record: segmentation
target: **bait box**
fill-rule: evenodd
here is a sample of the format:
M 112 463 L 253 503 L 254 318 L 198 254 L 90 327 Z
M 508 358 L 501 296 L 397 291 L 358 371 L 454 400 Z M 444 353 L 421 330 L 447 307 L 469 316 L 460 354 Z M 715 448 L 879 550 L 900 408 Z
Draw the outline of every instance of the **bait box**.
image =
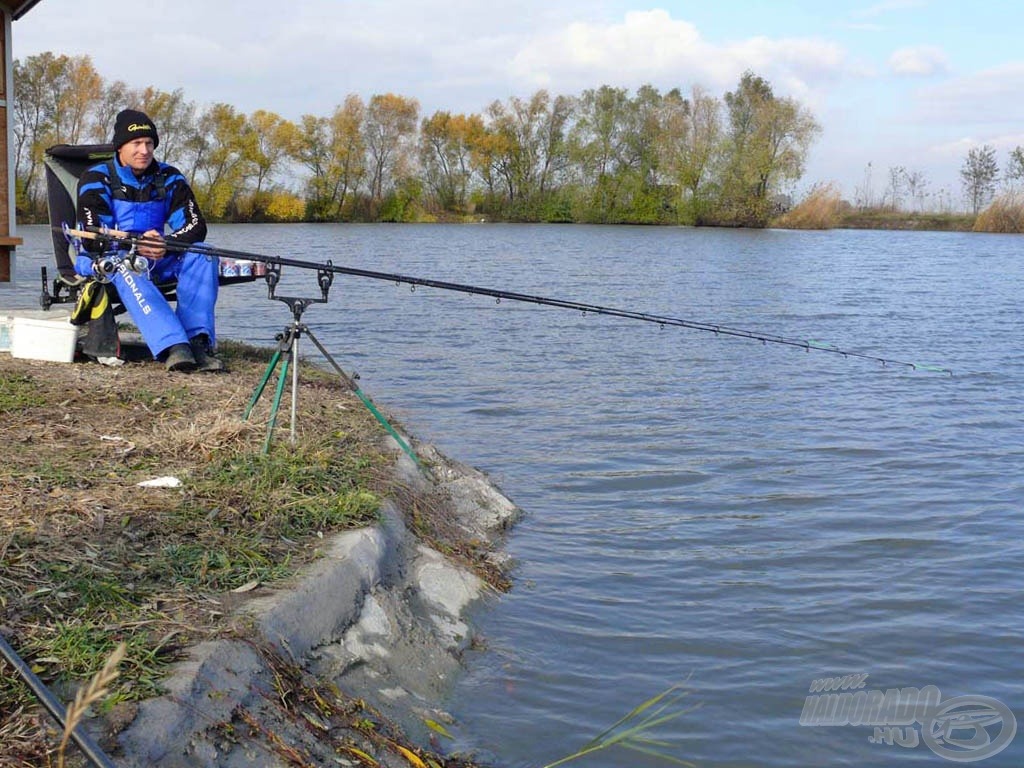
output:
M 78 327 L 71 325 L 66 317 L 58 319 L 42 319 L 31 317 L 16 316 L 6 318 L 9 324 L 9 349 L 12 357 L 55 362 L 70 362 L 74 360 L 78 335 Z

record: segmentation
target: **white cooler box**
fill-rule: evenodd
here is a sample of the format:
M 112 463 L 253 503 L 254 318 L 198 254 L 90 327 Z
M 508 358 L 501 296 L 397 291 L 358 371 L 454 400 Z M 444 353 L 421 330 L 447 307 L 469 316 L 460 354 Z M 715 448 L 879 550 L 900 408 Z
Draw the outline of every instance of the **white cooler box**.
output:
M 75 354 L 79 328 L 71 324 L 66 316 L 59 319 L 41 319 L 30 317 L 15 316 L 8 319 L 10 339 L 10 350 L 12 357 L 57 362 L 73 362 Z

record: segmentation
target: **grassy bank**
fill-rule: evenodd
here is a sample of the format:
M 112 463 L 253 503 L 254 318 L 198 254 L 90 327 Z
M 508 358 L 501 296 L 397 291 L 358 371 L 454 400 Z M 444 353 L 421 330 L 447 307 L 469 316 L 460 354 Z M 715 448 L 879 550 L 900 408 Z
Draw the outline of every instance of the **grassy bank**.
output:
M 975 231 L 975 217 L 967 214 L 949 214 L 896 211 L 885 208 L 856 208 L 843 199 L 836 185 L 827 184 L 814 187 L 799 204 L 774 220 L 771 225 L 779 228 L 802 229 L 833 229 L 838 228 L 892 230 Z
M 969 214 L 916 213 L 904 212 L 896 212 L 876 209 L 874 210 L 855 210 L 844 213 L 839 217 L 837 227 L 853 229 L 901 230 L 974 232 L 975 217 Z
M 999 195 L 977 215 L 962 213 L 908 212 L 882 208 L 856 208 L 843 199 L 835 185 L 821 185 L 812 189 L 800 203 L 772 222 L 772 227 L 798 229 L 825 229 L 844 228 L 855 229 L 1017 233 L 1024 232 L 1024 194 L 1008 191 Z
M 328 534 L 373 522 L 382 497 L 401 498 L 411 518 L 407 523 L 421 538 L 495 582 L 501 578 L 483 566 L 479 542 L 460 540 L 438 500 L 397 485 L 391 470 L 393 458 L 382 449 L 383 430 L 364 406 L 334 378 L 308 365 L 301 370 L 297 444 L 289 444 L 285 422 L 266 456 L 262 452 L 270 399 L 268 392 L 248 423 L 240 419 L 269 353 L 227 343 L 222 347 L 232 372 L 223 375 L 169 374 L 157 363 L 132 363 L 116 369 L 93 364 L 56 364 L 17 360 L 0 353 L 0 436 L 6 447 L 0 474 L 0 627 L 10 643 L 64 702 L 96 674 L 121 643 L 127 651 L 118 676 L 95 710 L 105 715 L 112 734 L 133 716 L 133 702 L 158 694 L 169 667 L 199 640 L 244 634 L 232 613 L 264 584 L 280 581 L 316 557 Z M 60 735 L 11 668 L 0 662 L 0 766 L 51 765 Z M 397 748 L 402 739 L 361 701 L 336 691 L 298 690 L 302 675 L 279 660 L 281 685 L 293 686 L 293 698 L 318 695 L 352 748 L 367 753 Z M 168 477 L 180 479 L 181 487 L 139 487 L 139 482 Z M 466 763 L 421 753 L 439 766 Z

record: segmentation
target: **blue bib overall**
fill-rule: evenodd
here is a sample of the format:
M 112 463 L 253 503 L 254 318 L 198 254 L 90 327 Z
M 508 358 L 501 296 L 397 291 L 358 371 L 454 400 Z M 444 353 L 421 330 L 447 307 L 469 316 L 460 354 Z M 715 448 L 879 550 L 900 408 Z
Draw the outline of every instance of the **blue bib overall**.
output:
M 209 337 L 211 345 L 215 344 L 214 312 L 218 290 L 218 261 L 216 257 L 190 251 L 182 253 L 167 253 L 163 258 L 150 262 L 149 274 L 136 274 L 122 262 L 112 281 L 133 322 L 137 326 L 154 357 L 175 344 L 186 343 L 196 335 L 205 334 Z M 170 214 L 170 196 L 165 189 L 161 172 L 148 186 L 148 200 L 138 201 L 147 196 L 145 186 L 134 200 L 128 199 L 127 184 L 136 180 L 126 178 L 131 172 L 118 173 L 119 169 L 112 160 L 110 165 L 112 228 L 140 235 L 149 230 L 163 232 Z M 172 308 L 157 286 L 177 280 L 177 309 Z M 91 274 L 91 258 L 85 261 L 80 257 L 76 266 L 81 274 Z M 141 189 L 135 181 L 134 190 Z

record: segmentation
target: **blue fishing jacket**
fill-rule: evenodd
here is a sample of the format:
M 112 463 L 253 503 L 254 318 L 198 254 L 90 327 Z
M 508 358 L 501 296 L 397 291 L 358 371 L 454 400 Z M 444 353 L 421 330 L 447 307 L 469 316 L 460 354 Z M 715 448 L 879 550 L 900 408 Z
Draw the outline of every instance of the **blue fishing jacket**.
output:
M 139 177 L 115 157 L 88 169 L 78 181 L 78 216 L 80 225 L 122 230 L 138 235 L 150 230 L 165 233 L 178 242 L 201 245 L 208 229 L 191 189 L 181 173 L 173 166 L 156 161 Z M 217 257 L 189 251 L 171 252 L 151 264 L 148 273 L 136 274 L 123 263 L 111 279 L 121 299 L 155 357 L 174 344 L 186 343 L 196 335 L 204 333 L 215 343 L 214 311 L 219 285 Z M 104 245 L 98 241 L 84 240 L 84 250 L 76 260 L 76 273 L 93 276 L 93 261 Z M 177 305 L 173 310 L 157 286 L 176 281 Z

